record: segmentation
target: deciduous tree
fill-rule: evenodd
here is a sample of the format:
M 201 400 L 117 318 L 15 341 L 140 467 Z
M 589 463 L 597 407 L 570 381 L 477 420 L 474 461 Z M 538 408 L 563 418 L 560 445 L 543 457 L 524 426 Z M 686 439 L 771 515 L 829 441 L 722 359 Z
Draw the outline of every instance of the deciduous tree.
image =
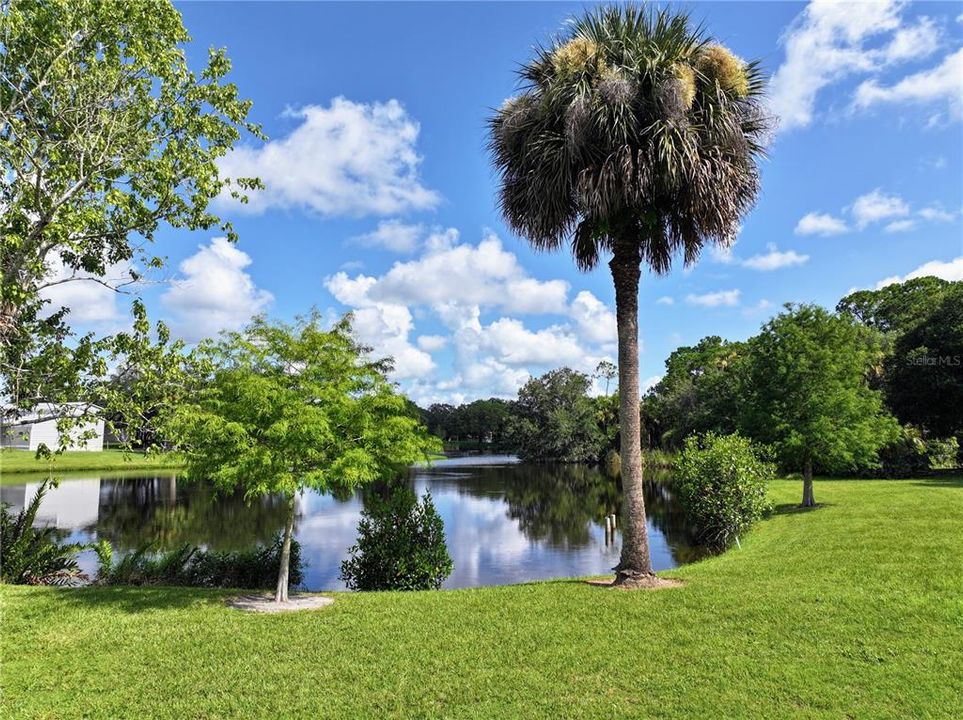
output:
M 876 460 L 878 451 L 898 435 L 898 423 L 883 407 L 881 392 L 871 388 L 867 378 L 878 355 L 875 339 L 849 317 L 836 315 L 814 305 L 787 305 L 785 310 L 764 325 L 760 334 L 750 340 L 747 398 L 742 424 L 750 436 L 772 444 L 783 467 L 802 471 L 804 483 L 802 506 L 814 506 L 813 469 L 816 465 L 824 471 L 845 470 L 870 465 Z
M 242 486 L 250 499 L 270 492 L 284 495 L 288 508 L 276 597 L 278 603 L 288 600 L 288 556 L 295 515 L 295 494 L 309 488 L 324 491 L 351 488 L 380 479 L 388 479 L 438 449 L 437 439 L 429 436 L 385 375 L 390 366 L 386 361 L 371 361 L 351 336 L 349 317 L 327 329 L 317 311 L 291 325 L 257 318 L 243 331 L 224 334 L 219 340 L 205 344 L 199 351 L 212 367 L 207 382 L 195 402 L 183 405 L 178 415 L 179 437 L 186 453 L 189 475 L 228 491 Z

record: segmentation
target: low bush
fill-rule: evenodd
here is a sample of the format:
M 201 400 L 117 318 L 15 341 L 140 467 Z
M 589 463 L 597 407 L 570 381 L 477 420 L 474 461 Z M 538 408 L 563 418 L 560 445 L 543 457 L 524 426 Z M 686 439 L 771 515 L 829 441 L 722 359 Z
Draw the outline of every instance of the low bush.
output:
M 727 547 L 768 511 L 767 491 L 769 482 L 775 477 L 775 466 L 768 461 L 765 449 L 755 445 L 751 440 L 737 434 L 721 436 L 711 433 L 701 436 L 689 436 L 677 464 L 678 476 L 677 492 L 684 511 L 694 527 L 701 542 L 719 548 Z
M 349 557 L 341 564 L 341 576 L 349 589 L 366 591 L 375 590 L 415 590 L 438 589 L 452 571 L 452 562 L 447 550 L 443 521 L 433 505 L 430 493 L 426 493 L 420 503 L 414 492 L 405 486 L 399 486 L 390 490 L 387 497 L 369 496 L 359 524 L 359 537 L 356 545 L 349 549 Z
M 926 474 L 934 470 L 951 469 L 957 466 L 959 447 L 957 438 L 937 439 L 933 438 L 924 440 L 919 430 L 912 426 L 908 425 L 900 428 L 897 439 L 882 449 L 879 454 L 879 465 L 871 468 L 857 468 L 851 474 L 855 476 L 866 476 L 896 478 L 907 478 Z
M 51 527 L 33 528 L 40 505 L 49 487 L 49 481 L 44 481 L 30 502 L 14 517 L 6 504 L 0 505 L 0 581 L 11 584 L 42 585 L 71 585 L 82 581 L 86 578 L 78 566 L 77 555 L 83 546 L 75 544 L 61 544 L 56 529 Z
M 227 552 L 210 551 L 187 545 L 167 551 L 155 551 L 151 545 L 144 545 L 114 561 L 112 545 L 103 539 L 95 547 L 98 556 L 99 566 L 96 582 L 103 585 L 154 585 L 262 589 L 273 589 L 277 582 L 282 540 L 280 534 L 271 545 L 241 551 Z M 298 587 L 303 581 L 303 566 L 299 543 L 293 539 L 291 545 L 289 584 Z

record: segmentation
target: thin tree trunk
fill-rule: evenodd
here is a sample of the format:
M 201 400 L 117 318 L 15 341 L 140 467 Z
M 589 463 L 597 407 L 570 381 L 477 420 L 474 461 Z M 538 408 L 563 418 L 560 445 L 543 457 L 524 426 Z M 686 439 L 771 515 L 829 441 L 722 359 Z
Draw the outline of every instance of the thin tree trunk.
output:
M 810 455 L 807 455 L 804 461 L 803 480 L 803 492 L 802 507 L 814 507 L 816 504 L 814 498 L 812 472 L 812 459 Z
M 637 248 L 617 247 L 610 265 L 615 287 L 618 342 L 618 359 L 620 406 L 619 415 L 621 472 L 623 491 L 622 544 L 620 560 L 615 569 L 617 583 L 629 583 L 652 575 L 643 491 L 642 462 L 640 431 L 638 327 L 638 290 L 641 272 L 641 260 Z
M 288 494 L 288 514 L 285 526 L 279 569 L 275 600 L 278 603 L 287 602 L 288 596 L 290 552 L 295 510 L 295 497 L 293 492 Z

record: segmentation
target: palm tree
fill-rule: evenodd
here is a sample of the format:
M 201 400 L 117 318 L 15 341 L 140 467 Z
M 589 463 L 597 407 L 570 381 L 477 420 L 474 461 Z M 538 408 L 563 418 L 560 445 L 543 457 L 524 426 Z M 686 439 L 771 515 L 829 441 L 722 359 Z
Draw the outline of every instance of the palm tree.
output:
M 489 121 L 491 153 L 500 178 L 499 206 L 508 225 L 540 250 L 555 250 L 569 242 L 577 267 L 588 272 L 611 252 L 609 265 L 615 285 L 618 343 L 622 475 L 624 488 L 623 546 L 615 580 L 620 583 L 645 583 L 652 575 L 645 522 L 640 443 L 638 328 L 638 289 L 642 263 L 656 273 L 665 273 L 679 253 L 686 264 L 694 262 L 705 244 L 730 245 L 741 218 L 753 204 L 759 188 L 758 164 L 771 123 L 760 101 L 765 81 L 757 63 L 745 63 L 691 24 L 686 14 L 629 7 L 603 7 L 572 21 L 565 36 L 535 50 L 535 58 L 521 68 L 522 92 L 504 103 Z

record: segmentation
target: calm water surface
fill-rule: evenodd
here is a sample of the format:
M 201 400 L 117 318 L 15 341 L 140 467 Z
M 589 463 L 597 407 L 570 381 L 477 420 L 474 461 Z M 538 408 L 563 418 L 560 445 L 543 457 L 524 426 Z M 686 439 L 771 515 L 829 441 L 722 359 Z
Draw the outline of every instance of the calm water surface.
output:
M 469 587 L 606 573 L 618 562 L 621 535 L 606 543 L 604 517 L 622 510 L 619 483 L 592 466 L 519 464 L 512 456 L 479 456 L 448 459 L 411 470 L 409 480 L 420 495 L 429 489 L 444 523 L 454 570 L 444 587 Z M 188 543 L 219 549 L 241 549 L 271 540 L 284 526 L 284 504 L 280 497 L 266 496 L 248 505 L 240 495 L 215 497 L 204 484 L 186 482 L 172 473 L 138 471 L 131 473 L 77 473 L 65 475 L 58 488 L 50 491 L 41 507 L 37 521 L 62 529 L 64 538 L 80 543 L 107 537 L 119 551 L 131 550 L 149 541 L 168 548 Z M 306 561 L 305 586 L 312 590 L 343 589 L 338 567 L 355 540 L 365 494 L 360 491 L 340 498 L 309 492 L 298 498 L 295 532 Z M 693 546 L 683 518 L 667 487 L 654 479 L 646 484 L 649 535 L 654 568 L 667 569 L 699 557 L 700 551 Z M 0 487 L 0 498 L 17 510 L 35 494 L 40 480 Z M 95 560 L 89 551 L 81 558 L 86 572 L 95 571 Z

